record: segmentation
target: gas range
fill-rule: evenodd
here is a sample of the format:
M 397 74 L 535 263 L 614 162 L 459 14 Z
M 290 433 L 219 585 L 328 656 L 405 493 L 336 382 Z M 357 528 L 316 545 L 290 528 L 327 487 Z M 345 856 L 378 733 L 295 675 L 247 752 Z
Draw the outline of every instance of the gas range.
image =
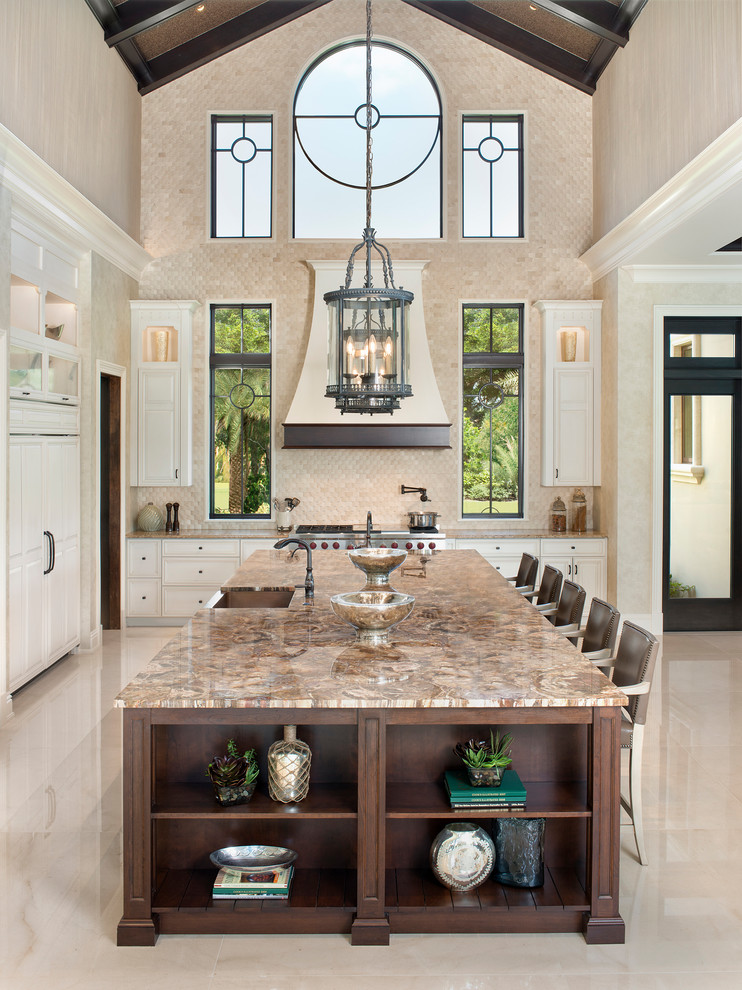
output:
M 447 548 L 446 535 L 435 528 L 417 529 L 384 530 L 371 529 L 371 547 L 382 547 L 401 548 L 413 552 L 428 552 Z M 310 525 L 301 525 L 296 528 L 296 536 L 306 539 L 311 549 L 337 549 L 345 550 L 366 546 L 366 530 L 348 525 Z

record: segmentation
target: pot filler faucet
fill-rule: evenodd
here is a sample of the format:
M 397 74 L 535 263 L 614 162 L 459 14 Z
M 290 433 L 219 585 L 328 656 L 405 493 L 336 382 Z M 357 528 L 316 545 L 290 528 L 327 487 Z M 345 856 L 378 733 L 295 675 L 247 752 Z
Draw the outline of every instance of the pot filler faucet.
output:
M 366 533 L 366 542 L 367 547 L 371 547 L 371 537 L 373 524 L 372 519 L 372 513 L 370 510 L 367 512 Z
M 314 599 L 314 584 L 312 564 L 312 552 L 307 542 L 301 539 L 295 538 L 288 538 L 280 541 L 273 545 L 275 549 L 281 549 L 291 544 L 297 544 L 296 548 L 291 555 L 292 557 L 301 546 L 307 552 L 307 566 L 304 586 L 305 594 L 305 600 Z
M 414 493 L 420 493 L 420 502 L 427 502 L 431 500 L 427 494 L 427 489 L 420 487 L 412 487 L 401 485 L 401 494 Z

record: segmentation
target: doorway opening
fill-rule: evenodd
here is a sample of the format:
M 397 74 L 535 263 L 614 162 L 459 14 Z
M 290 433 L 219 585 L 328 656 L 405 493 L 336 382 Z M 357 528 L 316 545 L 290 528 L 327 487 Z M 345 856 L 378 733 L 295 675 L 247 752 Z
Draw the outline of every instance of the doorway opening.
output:
M 100 452 L 99 462 L 100 466 L 99 484 L 100 500 L 100 583 L 101 625 L 103 629 L 121 629 L 121 507 L 122 503 L 121 448 L 122 439 L 121 430 L 122 412 L 121 377 L 100 373 L 100 420 L 99 424 Z
M 665 630 L 729 630 L 742 628 L 742 424 L 742 319 L 731 317 L 666 317 L 664 321 L 664 450 L 663 625 Z

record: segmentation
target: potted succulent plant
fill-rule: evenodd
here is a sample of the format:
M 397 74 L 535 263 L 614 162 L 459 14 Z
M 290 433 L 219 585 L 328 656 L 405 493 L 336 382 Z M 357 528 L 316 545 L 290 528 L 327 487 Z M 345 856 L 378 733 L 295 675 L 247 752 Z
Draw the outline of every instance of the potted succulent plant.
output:
M 465 743 L 458 743 L 453 751 L 460 758 L 466 767 L 471 786 L 486 786 L 495 787 L 500 786 L 502 778 L 502 772 L 512 761 L 510 754 L 512 736 L 509 732 L 501 739 L 498 731 L 495 736 L 491 729 L 489 741 L 471 738 Z
M 242 755 L 238 750 L 234 739 L 230 739 L 227 744 L 227 755 L 220 757 L 214 757 L 205 772 L 211 779 L 217 801 L 224 806 L 232 805 L 249 801 L 255 790 L 259 770 L 254 749 L 246 750 Z

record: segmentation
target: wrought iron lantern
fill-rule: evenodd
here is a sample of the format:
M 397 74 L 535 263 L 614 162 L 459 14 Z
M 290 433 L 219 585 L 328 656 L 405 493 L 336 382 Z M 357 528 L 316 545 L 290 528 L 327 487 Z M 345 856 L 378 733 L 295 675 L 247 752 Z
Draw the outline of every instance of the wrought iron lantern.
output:
M 372 128 L 378 123 L 379 113 L 372 103 L 371 70 L 371 0 L 367 0 L 366 49 L 366 223 L 361 242 L 354 247 L 349 258 L 344 286 L 323 295 L 328 307 L 328 380 L 326 396 L 334 399 L 341 413 L 391 413 L 399 407 L 399 400 L 413 394 L 409 379 L 409 310 L 414 294 L 395 286 L 391 255 L 386 247 L 376 241 L 371 219 L 372 181 Z M 365 253 L 365 277 L 362 288 L 351 288 L 356 256 L 362 249 Z M 381 263 L 384 285 L 382 289 L 373 287 L 372 262 L 374 258 Z

